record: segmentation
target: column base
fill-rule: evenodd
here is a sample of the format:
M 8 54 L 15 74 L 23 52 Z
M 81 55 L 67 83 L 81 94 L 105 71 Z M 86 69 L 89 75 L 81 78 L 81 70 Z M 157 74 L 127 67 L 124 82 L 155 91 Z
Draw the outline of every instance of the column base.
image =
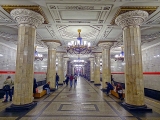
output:
M 108 90 L 104 88 L 101 89 L 102 92 L 106 92 Z
M 58 85 L 63 85 L 63 83 L 58 83 Z
M 152 112 L 152 109 L 147 107 L 146 105 L 140 106 L 131 105 L 124 102 L 121 104 L 124 108 L 125 108 L 129 110 L 130 111 L 141 111 L 148 112 Z
M 94 83 L 94 81 L 89 81 L 92 83 Z
M 101 84 L 100 83 L 96 83 L 93 85 L 97 86 L 101 86 Z
M 57 90 L 55 89 L 57 88 L 51 88 L 50 91 L 52 91 L 52 92 Z
M 8 112 L 22 111 L 30 110 L 30 109 L 34 108 L 37 104 L 37 102 L 32 102 L 32 103 L 21 105 L 17 105 L 11 104 L 11 106 L 6 108 L 5 110 Z

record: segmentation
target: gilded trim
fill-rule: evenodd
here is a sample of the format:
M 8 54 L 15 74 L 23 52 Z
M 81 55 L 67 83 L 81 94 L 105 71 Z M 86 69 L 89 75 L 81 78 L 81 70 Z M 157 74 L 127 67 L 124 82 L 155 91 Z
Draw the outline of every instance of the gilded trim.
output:
M 115 25 L 115 19 L 121 14 L 131 11 L 138 10 L 142 10 L 148 12 L 149 15 L 156 11 L 158 7 L 159 6 L 123 6 L 119 8 L 111 21 L 110 25 L 111 23 L 111 25 Z
M 1 7 L 7 12 L 10 14 L 10 12 L 14 9 L 28 9 L 38 13 L 42 15 L 43 16 L 45 21 L 44 20 L 44 24 L 48 24 L 49 23 L 46 16 L 43 11 L 41 7 L 37 5 L 2 5 Z

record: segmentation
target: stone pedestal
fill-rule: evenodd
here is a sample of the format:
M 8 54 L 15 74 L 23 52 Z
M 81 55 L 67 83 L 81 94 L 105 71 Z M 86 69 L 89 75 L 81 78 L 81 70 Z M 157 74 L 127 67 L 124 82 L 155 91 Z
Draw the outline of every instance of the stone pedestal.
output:
M 111 73 L 110 58 L 110 49 L 113 44 L 113 42 L 102 41 L 104 42 L 100 42 L 98 45 L 100 48 L 101 46 L 102 52 L 102 89 L 106 89 L 106 82 L 112 83 L 111 82 Z
M 125 103 L 126 107 L 131 106 L 135 106 L 131 108 L 133 109 L 134 107 L 135 109 L 143 107 L 143 109 L 145 105 L 144 100 L 144 87 L 143 74 L 142 63 L 141 44 L 141 34 L 140 25 L 147 19 L 148 15 L 148 13 L 144 11 L 136 10 L 137 11 L 132 11 L 122 14 L 121 15 L 117 17 L 115 21 L 117 25 L 121 26 L 123 30 L 123 40 L 124 46 L 125 64 Z
M 90 62 L 90 82 L 94 82 L 94 58 L 90 57 L 92 58 L 89 58 Z
M 33 86 L 34 68 L 33 64 L 34 60 L 34 55 L 35 49 L 34 51 L 35 46 L 36 34 L 36 30 L 37 26 L 41 25 L 44 21 L 44 19 L 40 14 L 30 10 L 24 9 L 13 9 L 10 14 L 14 20 L 16 20 L 19 26 L 18 29 L 18 37 L 17 52 L 16 65 L 16 69 L 14 85 L 14 90 L 13 103 L 10 107 L 6 108 L 7 111 L 22 110 L 26 108 L 33 108 L 36 104 L 33 103 Z M 31 107 L 26 107 L 29 106 Z
M 64 67 L 63 61 L 63 57 L 64 53 L 57 53 L 58 61 L 58 69 L 57 73 L 59 76 L 59 80 L 58 84 L 61 85 L 63 85 L 64 78 L 64 74 L 63 65 Z
M 56 75 L 56 49 L 59 45 L 60 47 L 60 43 L 53 40 L 52 42 L 51 40 L 49 41 L 46 40 L 44 41 L 48 47 L 48 56 L 47 71 L 47 82 L 50 82 L 50 87 L 53 92 L 56 88 L 55 83 L 56 79 L 55 81 Z
M 95 77 L 94 81 L 94 85 L 101 85 L 100 80 L 100 59 L 101 53 L 94 53 L 95 57 L 95 71 L 94 72 L 95 76 L 93 77 Z

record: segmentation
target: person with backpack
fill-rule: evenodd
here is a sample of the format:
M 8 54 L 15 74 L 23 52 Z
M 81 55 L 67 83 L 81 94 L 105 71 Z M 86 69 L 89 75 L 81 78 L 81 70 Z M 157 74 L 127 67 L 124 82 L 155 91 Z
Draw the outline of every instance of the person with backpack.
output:
M 109 95 L 110 90 L 113 90 L 113 86 L 108 82 L 106 82 L 107 88 L 107 90 L 106 90 L 108 97 Z
M 10 101 L 12 101 L 12 88 L 14 84 L 14 83 L 11 78 L 11 76 L 8 76 L 4 82 L 3 90 L 5 91 L 5 95 L 6 97 L 4 101 L 2 102 L 7 102 L 8 100 L 8 94 L 10 97 Z
M 57 73 L 56 74 L 56 86 L 57 90 L 58 88 L 59 77 Z

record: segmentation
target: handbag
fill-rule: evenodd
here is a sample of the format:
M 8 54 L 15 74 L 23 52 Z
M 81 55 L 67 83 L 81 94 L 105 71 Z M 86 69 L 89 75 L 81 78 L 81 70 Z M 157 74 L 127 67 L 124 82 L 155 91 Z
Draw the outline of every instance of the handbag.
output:
M 4 92 L 5 91 L 9 91 L 10 89 L 10 85 L 6 85 L 4 86 L 3 87 Z

